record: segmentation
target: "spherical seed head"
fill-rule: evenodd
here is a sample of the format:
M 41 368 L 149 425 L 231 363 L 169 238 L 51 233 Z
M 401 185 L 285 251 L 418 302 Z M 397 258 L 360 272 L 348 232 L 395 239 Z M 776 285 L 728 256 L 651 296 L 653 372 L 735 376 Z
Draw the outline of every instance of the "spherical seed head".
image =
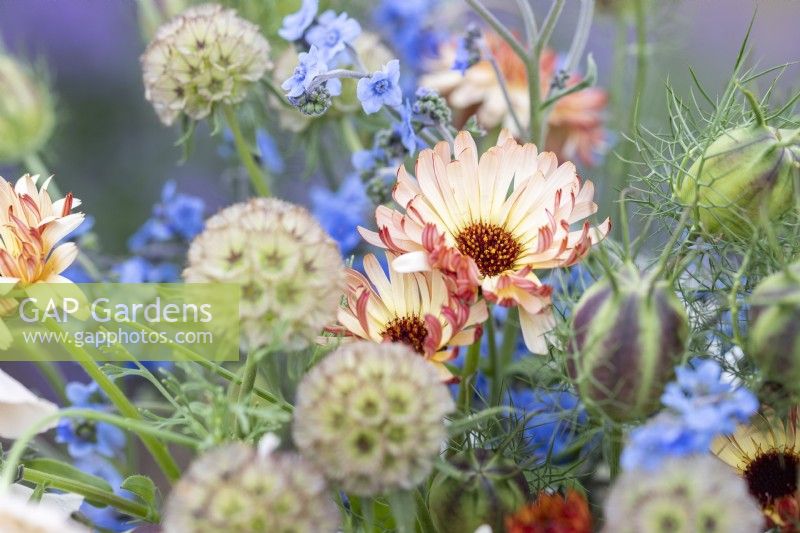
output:
M 456 408 L 447 388 L 431 365 L 405 345 L 392 343 L 377 344 L 365 341 L 346 344 L 328 356 L 305 376 L 298 389 L 293 428 L 294 440 L 300 451 L 345 490 L 360 495 L 375 495 L 398 489 L 410 489 L 422 482 L 430 473 L 442 442 L 447 437 L 443 418 Z
M 207 453 L 194 462 L 170 494 L 165 508 L 163 526 L 165 533 L 194 533 L 220 531 L 235 533 L 257 533 L 266 531 L 278 533 L 303 531 L 330 532 L 337 531 L 339 523 L 338 509 L 329 495 L 324 477 L 307 461 L 293 453 L 275 452 L 262 456 L 250 447 L 240 443 L 232 443 Z
M 713 457 L 704 455 L 674 459 L 666 463 L 656 472 L 628 471 L 617 478 L 605 504 L 606 532 L 624 533 L 645 531 L 682 533 L 697 532 L 708 533 L 760 531 L 763 519 L 758 505 L 748 492 L 745 482 L 727 465 Z
M 273 66 L 269 57 L 270 46 L 256 25 L 239 17 L 234 10 L 215 4 L 205 4 L 188 9 L 161 27 L 141 58 L 146 99 L 152 103 L 163 124 L 170 125 L 182 113 L 195 120 L 200 120 L 209 115 L 216 104 L 235 104 L 241 102 L 252 84 L 262 78 L 265 72 Z
M 205 282 L 232 283 L 242 286 L 240 306 L 240 325 L 243 341 L 249 349 L 268 345 L 292 350 L 304 348 L 326 325 L 334 321 L 340 297 L 344 290 L 344 265 L 336 244 L 304 208 L 276 199 L 259 198 L 230 206 L 209 219 L 203 232 L 192 242 L 188 254 L 188 265 L 184 272 L 184 279 L 191 283 Z
M 55 123 L 54 103 L 47 85 L 43 80 L 37 78 L 31 71 L 10 56 L 0 56 L 0 162 L 16 162 L 40 150 L 51 136 Z

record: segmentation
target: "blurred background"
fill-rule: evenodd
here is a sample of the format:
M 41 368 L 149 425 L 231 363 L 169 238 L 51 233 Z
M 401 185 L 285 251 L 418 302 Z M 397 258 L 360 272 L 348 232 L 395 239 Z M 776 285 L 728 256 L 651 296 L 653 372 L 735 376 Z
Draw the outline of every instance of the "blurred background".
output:
M 218 152 L 219 139 L 210 139 L 207 127 L 201 125 L 189 158 L 182 163 L 182 149 L 175 144 L 180 132 L 162 126 L 144 97 L 138 59 L 145 46 L 135 0 L 0 0 L 0 35 L 7 50 L 48 70 L 57 100 L 58 126 L 43 155 L 45 165 L 55 176 L 62 189 L 74 191 L 84 202 L 84 210 L 95 217 L 95 229 L 105 253 L 125 254 L 126 239 L 146 220 L 165 180 L 176 179 L 180 191 L 203 196 L 210 214 L 233 199 L 229 165 Z M 758 10 L 752 33 L 750 64 L 765 67 L 783 63 L 800 52 L 800 35 L 795 28 L 800 15 L 800 0 L 663 0 L 653 2 L 649 18 L 647 90 L 641 97 L 644 123 L 663 128 L 665 81 L 685 93 L 690 82 L 688 67 L 692 67 L 711 94 L 715 93 L 726 81 L 752 16 Z M 588 48 L 598 62 L 599 85 L 609 88 L 615 83 L 614 65 L 615 41 L 633 39 L 631 23 L 602 10 L 599 4 Z M 260 24 L 273 32 L 284 14 L 295 10 L 299 0 L 265 1 L 260 11 Z M 444 21 L 436 27 L 463 31 L 462 14 L 468 10 L 465 2 L 443 0 L 437 10 Z M 556 48 L 568 46 L 578 2 L 570 1 L 553 43 Z M 777 101 L 781 101 L 798 78 L 798 67 L 788 69 L 777 89 Z M 336 9 L 349 11 L 354 16 L 365 11 L 367 2 L 330 2 Z M 283 179 L 295 182 L 305 177 L 290 165 Z M 487 2 L 502 15 L 513 2 Z M 3 168 L 3 176 L 11 180 L 21 173 L 18 168 Z M 548 1 L 532 0 L 538 14 L 547 9 Z M 274 130 L 281 149 L 287 154 L 291 149 Z M 613 141 L 614 116 L 608 117 Z

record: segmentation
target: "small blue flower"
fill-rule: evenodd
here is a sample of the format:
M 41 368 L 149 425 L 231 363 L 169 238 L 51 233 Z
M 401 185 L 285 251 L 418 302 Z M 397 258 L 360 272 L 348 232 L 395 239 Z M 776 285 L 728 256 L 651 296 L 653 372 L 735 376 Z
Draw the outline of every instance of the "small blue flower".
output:
M 67 398 L 73 406 L 94 409 L 103 409 L 107 407 L 109 402 L 105 394 L 96 382 L 91 382 L 86 384 L 79 382 L 69 382 L 65 387 L 65 393 Z
M 345 13 L 337 14 L 332 10 L 327 10 L 318 17 L 317 24 L 311 27 L 306 34 L 306 39 L 309 44 L 318 48 L 323 59 L 332 65 L 345 60 L 340 53 L 345 51 L 347 45 L 351 45 L 361 33 L 361 26 L 355 19 L 351 18 Z
M 318 0 L 303 0 L 299 11 L 286 16 L 283 20 L 282 27 L 278 30 L 278 34 L 284 39 L 288 41 L 297 41 L 303 38 L 304 33 L 312 23 L 318 11 Z
M 512 406 L 524 412 L 525 422 L 523 433 L 525 442 L 533 456 L 541 462 L 547 461 L 556 464 L 572 459 L 574 454 L 569 451 L 577 452 L 579 450 L 572 450 L 579 435 L 579 428 L 587 422 L 586 411 L 580 406 L 577 396 L 566 390 L 558 391 L 522 388 L 509 390 L 509 400 Z
M 405 104 L 400 110 L 401 119 L 398 125 L 399 132 L 403 145 L 410 154 L 414 153 L 418 150 L 420 143 L 413 125 L 412 119 L 414 115 L 410 101 L 406 100 Z
M 154 207 L 154 217 L 163 220 L 167 227 L 180 238 L 189 241 L 199 234 L 204 229 L 204 220 L 205 202 L 199 197 L 178 193 L 175 182 L 171 180 L 164 185 L 162 192 L 161 204 Z
M 392 107 L 396 107 L 401 105 L 403 100 L 402 93 L 399 83 L 400 74 L 399 61 L 395 59 L 390 61 L 380 70 L 367 77 L 362 78 L 358 81 L 357 88 L 357 96 L 361 103 L 365 113 L 372 114 L 378 111 L 385 105 Z
M 133 518 L 110 506 L 102 507 L 96 507 L 85 501 L 81 506 L 80 512 L 88 518 L 95 527 L 114 532 L 120 532 L 129 531 L 134 528 Z M 94 456 L 79 460 L 75 464 L 76 468 L 86 473 L 103 479 L 110 484 L 115 494 L 130 500 L 134 500 L 134 495 L 128 491 L 120 488 L 123 481 L 123 477 L 110 462 L 100 457 Z
M 376 154 L 374 150 L 360 150 L 353 153 L 351 157 L 351 163 L 356 171 L 363 173 L 369 173 L 375 170 L 378 165 Z
M 116 273 L 121 283 L 157 283 L 178 281 L 180 277 L 179 267 L 173 263 L 165 262 L 154 263 L 140 256 L 135 256 L 113 266 L 112 271 Z
M 336 240 L 343 255 L 347 256 L 360 244 L 361 240 L 357 227 L 365 223 L 365 215 L 371 204 L 365 192 L 364 185 L 359 176 L 352 175 L 344 180 L 338 191 L 332 192 L 325 188 L 319 187 L 312 187 L 310 194 L 314 215 L 328 234 Z
M 662 403 L 682 416 L 688 427 L 695 431 L 702 431 L 714 434 L 732 434 L 737 424 L 746 422 L 757 410 L 759 403 L 754 394 L 742 387 L 737 387 L 722 379 L 722 367 L 714 360 L 694 360 L 694 368 L 687 366 L 676 368 L 677 380 L 667 385 L 661 399 Z
M 327 73 L 329 69 L 326 61 L 320 51 L 316 46 L 312 46 L 309 52 L 300 53 L 298 57 L 299 63 L 290 78 L 284 81 L 281 87 L 286 91 L 286 95 L 291 98 L 297 98 L 304 94 L 311 86 L 317 76 Z M 326 87 L 331 95 L 334 96 L 341 94 L 341 81 L 337 79 L 333 79 L 326 82 Z
M 125 446 L 125 434 L 117 427 L 107 423 L 76 419 L 62 420 L 56 428 L 56 441 L 67 445 L 68 453 L 73 457 L 79 458 L 97 454 L 113 457 Z
M 714 436 L 710 433 L 692 431 L 679 416 L 670 413 L 664 412 L 649 421 L 644 425 L 634 429 L 631 433 L 621 456 L 620 462 L 623 469 L 628 471 L 637 469 L 656 470 L 666 458 L 672 457 L 690 455 L 698 453 L 707 453 Z
M 137 253 L 141 251 L 149 244 L 153 242 L 165 242 L 171 240 L 174 236 L 173 232 L 169 225 L 160 220 L 154 218 L 150 218 L 128 239 L 128 247 L 132 252 Z
M 406 68 L 412 71 L 404 73 L 404 88 L 411 92 L 416 82 L 416 75 L 423 71 L 426 59 L 437 57 L 439 47 L 442 41 L 442 35 L 431 28 L 429 20 L 439 2 L 434 0 L 382 0 L 373 13 L 373 19 L 376 28 L 380 28 L 383 35 L 392 46 Z

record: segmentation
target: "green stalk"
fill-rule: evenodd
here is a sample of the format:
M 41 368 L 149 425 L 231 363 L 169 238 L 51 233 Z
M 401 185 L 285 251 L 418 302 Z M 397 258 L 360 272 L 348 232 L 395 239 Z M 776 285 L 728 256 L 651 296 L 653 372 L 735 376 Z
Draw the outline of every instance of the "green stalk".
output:
M 458 403 L 460 410 L 465 413 L 469 413 L 471 406 L 472 390 L 472 386 L 474 375 L 478 370 L 480 353 L 480 337 L 468 348 L 461 384 L 459 391 Z
M 153 509 L 142 504 L 106 491 L 85 483 L 60 476 L 25 467 L 22 472 L 22 480 L 39 485 L 45 485 L 50 488 L 80 495 L 88 498 L 95 502 L 102 503 L 112 507 L 133 518 L 156 524 L 160 521 L 159 514 Z
M 38 154 L 36 153 L 31 153 L 24 157 L 23 163 L 27 170 L 34 175 L 39 175 L 39 184 L 43 183 L 46 179 L 50 177 L 50 173 Z M 61 194 L 59 189 L 54 180 L 51 180 L 48 186 L 48 190 L 52 198 L 60 198 Z
M 511 307 L 508 312 L 503 330 L 503 338 L 500 350 L 500 359 L 505 367 L 512 362 L 514 352 L 516 347 L 519 330 L 519 311 L 518 307 Z
M 65 343 L 64 347 L 74 359 L 101 388 L 123 417 L 136 421 L 141 421 L 142 417 L 137 407 L 130 401 L 126 395 L 99 367 L 90 355 L 85 350 L 70 343 Z M 140 434 L 138 435 L 147 449 L 166 476 L 171 482 L 180 478 L 181 471 L 165 444 L 156 438 Z M 62 329 L 51 319 L 47 319 L 46 324 L 49 330 L 59 333 Z
M 487 339 L 489 356 L 492 378 L 490 393 L 490 406 L 494 407 L 499 405 L 503 386 L 503 371 L 504 365 L 499 356 L 496 344 L 495 326 L 494 319 L 490 308 L 489 313 L 489 317 L 486 323 Z
M 507 42 L 520 59 L 525 60 L 528 54 L 523 46 L 511 32 L 508 28 L 499 21 L 480 0 L 465 0 L 466 2 L 503 40 Z
M 241 162 L 247 171 L 254 189 L 258 195 L 265 197 L 270 196 L 270 189 L 267 177 L 263 169 L 257 164 L 249 147 L 244 137 L 237 117 L 233 108 L 229 106 L 222 106 L 223 113 L 233 135 L 236 150 Z
M 247 356 L 243 373 L 241 386 L 239 390 L 238 403 L 241 406 L 245 404 L 249 399 L 255 385 L 259 355 L 256 351 L 251 351 Z

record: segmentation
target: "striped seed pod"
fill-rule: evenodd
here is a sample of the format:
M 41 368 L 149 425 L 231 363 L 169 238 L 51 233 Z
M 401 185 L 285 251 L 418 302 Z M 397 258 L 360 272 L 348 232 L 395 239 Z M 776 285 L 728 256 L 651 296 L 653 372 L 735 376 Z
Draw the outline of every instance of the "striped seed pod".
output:
M 645 279 L 631 266 L 625 266 L 613 279 L 600 280 L 588 289 L 577 304 L 573 320 L 574 335 L 568 359 L 568 371 L 583 401 L 589 409 L 597 411 L 618 422 L 630 421 L 646 417 L 658 407 L 660 396 L 666 383 L 672 378 L 674 366 L 680 362 L 688 336 L 688 321 L 684 310 L 666 282 Z
M 786 270 L 771 275 L 761 281 L 750 296 L 748 353 L 756 363 L 766 379 L 780 384 L 789 392 L 800 392 L 800 263 L 795 263 Z
M 436 474 L 432 482 L 429 495 L 429 505 L 432 519 L 439 533 L 459 533 L 475 531 L 480 525 L 489 524 L 494 532 L 504 531 L 503 522 L 505 516 L 512 513 L 529 499 L 530 494 L 527 481 L 518 466 L 487 449 L 474 449 L 451 458 L 451 466 L 457 470 L 460 475 L 449 475 L 441 471 Z

